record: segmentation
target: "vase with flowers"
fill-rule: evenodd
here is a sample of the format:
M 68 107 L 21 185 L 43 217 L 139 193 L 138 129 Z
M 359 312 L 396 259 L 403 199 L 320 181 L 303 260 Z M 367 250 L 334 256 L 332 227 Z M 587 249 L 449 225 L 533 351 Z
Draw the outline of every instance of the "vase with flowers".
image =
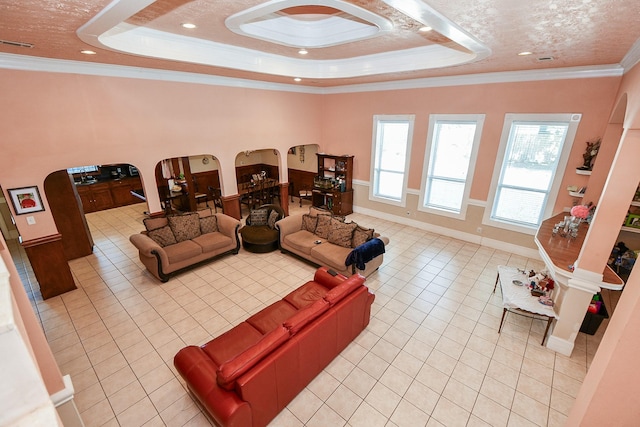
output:
M 564 220 L 558 223 L 556 223 L 552 231 L 552 236 L 560 235 L 562 237 L 571 238 L 575 238 L 577 237 L 580 224 L 585 220 L 588 224 L 591 221 L 595 208 L 591 202 L 587 205 L 577 205 L 571 208 L 570 213 L 571 216 L 564 216 Z
M 570 213 L 573 218 L 574 222 L 580 223 L 583 221 L 590 223 L 594 213 L 595 207 L 591 201 L 586 205 L 576 205 L 571 208 Z

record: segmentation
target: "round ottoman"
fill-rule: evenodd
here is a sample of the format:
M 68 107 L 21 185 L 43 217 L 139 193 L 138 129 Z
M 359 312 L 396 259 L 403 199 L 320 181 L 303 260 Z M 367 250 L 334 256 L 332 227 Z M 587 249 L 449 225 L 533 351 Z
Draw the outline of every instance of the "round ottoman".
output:
M 271 228 L 266 225 L 256 226 L 244 226 L 240 231 L 241 238 L 243 246 L 247 251 L 255 253 L 264 253 L 273 251 L 278 249 L 278 243 L 279 235 L 277 230 Z

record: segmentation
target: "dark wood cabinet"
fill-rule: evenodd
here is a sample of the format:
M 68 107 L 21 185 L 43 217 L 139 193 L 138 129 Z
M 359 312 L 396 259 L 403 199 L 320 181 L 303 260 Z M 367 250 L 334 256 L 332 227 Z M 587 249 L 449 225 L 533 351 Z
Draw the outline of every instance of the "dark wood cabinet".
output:
M 312 202 L 314 206 L 327 208 L 337 215 L 344 216 L 353 213 L 353 190 L 352 186 L 353 172 L 353 156 L 347 155 L 333 155 L 317 153 L 318 161 L 318 176 L 314 181 L 314 185 L 312 193 Z
M 113 199 L 112 197 L 110 188 L 108 183 L 96 183 L 98 184 L 81 185 L 77 186 L 78 193 L 82 203 L 84 212 L 88 213 L 111 208 L 114 207 Z
M 353 213 L 353 190 L 349 190 L 343 192 L 335 190 L 324 190 L 314 189 L 312 192 L 312 200 L 313 206 L 323 207 L 331 211 L 336 215 L 344 216 Z
M 99 183 L 99 184 L 90 185 L 93 196 L 94 210 L 97 211 L 103 210 L 111 208 L 115 206 L 113 200 L 109 183 Z
M 132 195 L 131 191 L 142 188 L 141 179 L 133 176 L 132 178 L 118 180 L 110 182 L 110 188 L 114 206 L 123 206 L 139 202 L 141 200 Z
M 131 177 L 116 180 L 91 184 L 81 184 L 76 186 L 85 213 L 88 213 L 123 206 L 140 202 L 140 199 L 132 195 L 130 191 L 143 188 L 139 177 Z
M 61 170 L 51 174 L 45 179 L 44 186 L 49 203 L 50 209 L 58 231 L 61 235 L 66 260 L 70 260 L 86 256 L 91 254 L 93 249 L 93 241 L 82 207 L 77 188 L 74 184 L 72 176 L 68 174 L 66 170 Z
M 76 187 L 79 196 L 82 203 L 82 206 L 84 213 L 94 212 L 93 194 L 89 185 L 79 185 Z

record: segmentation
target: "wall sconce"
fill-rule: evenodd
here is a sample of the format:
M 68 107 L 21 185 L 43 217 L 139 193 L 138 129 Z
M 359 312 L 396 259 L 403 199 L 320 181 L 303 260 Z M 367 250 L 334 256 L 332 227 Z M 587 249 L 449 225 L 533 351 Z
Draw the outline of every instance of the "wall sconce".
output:
M 301 163 L 304 163 L 305 157 L 305 150 L 304 146 L 300 146 L 299 149 L 299 158 Z

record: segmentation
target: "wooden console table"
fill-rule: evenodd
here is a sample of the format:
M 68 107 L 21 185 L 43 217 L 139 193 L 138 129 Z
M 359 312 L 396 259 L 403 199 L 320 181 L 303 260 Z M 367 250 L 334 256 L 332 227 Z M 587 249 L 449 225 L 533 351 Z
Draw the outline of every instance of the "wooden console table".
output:
M 542 222 L 535 236 L 535 242 L 544 261 L 547 267 L 556 281 L 560 281 L 565 284 L 573 274 L 572 266 L 576 262 L 588 230 L 588 224 L 584 222 L 579 226 L 578 234 L 576 238 L 566 238 L 559 235 L 553 237 L 552 232 L 555 224 L 563 220 L 567 213 L 561 213 Z M 624 286 L 624 281 L 607 264 L 603 272 L 603 280 L 598 284 L 602 288 L 613 290 L 621 290 Z

